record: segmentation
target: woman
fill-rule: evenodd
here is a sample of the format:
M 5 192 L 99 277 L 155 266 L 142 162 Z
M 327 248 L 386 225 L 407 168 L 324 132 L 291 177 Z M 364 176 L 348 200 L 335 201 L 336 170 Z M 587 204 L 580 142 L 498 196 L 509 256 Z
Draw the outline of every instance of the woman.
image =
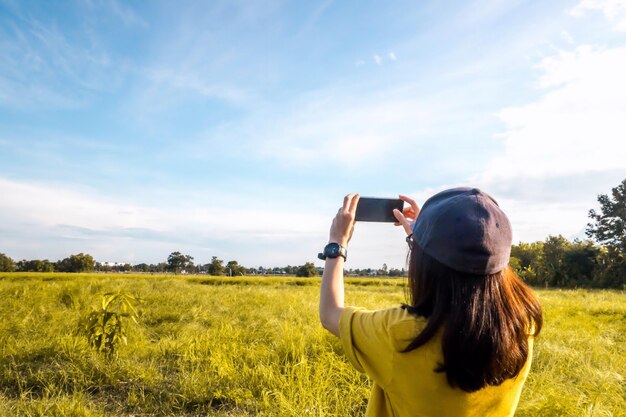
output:
M 529 372 L 534 337 L 538 335 L 542 325 L 541 307 L 533 293 L 508 266 L 512 240 L 510 223 L 495 201 L 487 194 L 477 189 L 456 188 L 441 192 L 427 200 L 421 211 L 411 198 L 399 196 L 410 205 L 402 211 L 393 211 L 398 223 L 406 232 L 410 249 L 408 274 L 410 303 L 400 307 L 374 311 L 351 307 L 344 308 L 343 269 L 347 247 L 353 231 L 358 195 L 348 194 L 332 223 L 321 289 L 320 320 L 325 328 L 341 339 L 348 359 L 356 369 L 367 374 L 374 381 L 366 416 L 428 417 L 451 416 L 513 416 L 524 382 Z

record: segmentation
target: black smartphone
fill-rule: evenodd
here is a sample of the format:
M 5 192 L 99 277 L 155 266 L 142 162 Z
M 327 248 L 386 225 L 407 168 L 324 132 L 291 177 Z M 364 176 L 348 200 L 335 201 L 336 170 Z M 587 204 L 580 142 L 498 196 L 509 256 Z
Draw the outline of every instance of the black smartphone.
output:
M 393 213 L 393 209 L 403 210 L 404 201 L 399 199 L 374 198 L 366 197 L 360 197 L 356 210 L 356 221 L 379 222 L 396 222 L 397 220 Z

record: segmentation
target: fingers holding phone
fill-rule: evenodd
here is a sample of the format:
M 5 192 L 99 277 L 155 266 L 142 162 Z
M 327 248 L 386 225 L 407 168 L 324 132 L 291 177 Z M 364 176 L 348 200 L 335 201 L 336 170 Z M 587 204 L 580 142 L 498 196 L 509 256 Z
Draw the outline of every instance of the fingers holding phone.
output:
M 332 223 L 329 235 L 330 242 L 339 243 L 341 246 L 346 247 L 351 238 L 353 233 L 357 207 L 359 203 L 360 196 L 357 194 L 349 194 L 344 199 L 343 206 L 338 211 Z
M 352 235 L 355 221 L 368 222 L 389 222 L 393 223 L 397 226 L 402 226 L 407 234 L 412 234 L 412 224 L 419 213 L 419 207 L 415 201 L 407 196 L 401 195 L 395 199 L 365 197 L 361 197 L 357 194 L 349 194 L 344 199 L 343 206 L 339 209 L 331 227 L 330 236 L 331 241 L 339 243 L 343 246 L 347 245 Z
M 408 235 L 412 234 L 412 225 L 415 220 L 419 214 L 419 207 L 416 202 L 412 199 L 404 195 L 399 195 L 399 199 L 409 204 L 402 211 L 398 210 L 394 210 L 394 215 L 397 221 L 394 224 L 397 226 L 402 226 L 406 233 Z
M 419 214 L 419 207 L 417 203 L 412 199 L 407 196 L 403 195 L 399 195 L 399 198 L 409 204 L 403 210 L 403 215 L 411 221 L 415 220 Z

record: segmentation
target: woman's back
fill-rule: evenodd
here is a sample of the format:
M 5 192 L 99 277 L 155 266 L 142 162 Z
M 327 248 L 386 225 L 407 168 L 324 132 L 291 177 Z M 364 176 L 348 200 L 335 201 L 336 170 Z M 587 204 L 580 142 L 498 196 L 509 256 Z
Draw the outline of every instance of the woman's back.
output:
M 340 335 L 346 356 L 355 368 L 368 374 L 374 382 L 366 416 L 427 417 L 452 416 L 499 417 L 512 416 L 516 408 L 524 382 L 529 372 L 532 353 L 532 338 L 530 338 L 528 359 L 517 377 L 505 381 L 498 386 L 489 386 L 471 393 L 449 386 L 445 373 L 433 371 L 443 360 L 441 345 L 441 330 L 425 344 L 409 352 L 404 351 L 426 325 L 426 320 L 409 313 L 406 309 L 400 308 L 372 311 L 347 307 L 342 314 L 340 321 Z

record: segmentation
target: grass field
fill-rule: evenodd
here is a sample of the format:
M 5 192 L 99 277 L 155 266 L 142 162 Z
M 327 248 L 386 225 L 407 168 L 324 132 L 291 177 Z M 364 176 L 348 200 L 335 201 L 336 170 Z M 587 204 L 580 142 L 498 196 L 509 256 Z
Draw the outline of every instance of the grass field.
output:
M 339 341 L 322 329 L 317 320 L 319 279 L 273 278 L 232 278 L 132 275 L 62 274 L 12 274 L 0 274 L 0 416 L 359 416 L 364 412 L 369 391 L 369 380 L 352 369 L 344 357 Z M 626 416 L 626 293 L 622 291 L 537 290 L 544 308 L 545 327 L 536 344 L 536 355 L 516 416 Z M 108 360 L 90 348 L 85 337 L 76 333 L 81 318 L 99 305 L 103 292 L 122 291 L 141 296 L 139 324 L 128 324 L 128 345 L 121 348 L 117 359 Z M 346 284 L 346 304 L 375 308 L 396 305 L 404 301 L 403 280 L 351 279 Z

